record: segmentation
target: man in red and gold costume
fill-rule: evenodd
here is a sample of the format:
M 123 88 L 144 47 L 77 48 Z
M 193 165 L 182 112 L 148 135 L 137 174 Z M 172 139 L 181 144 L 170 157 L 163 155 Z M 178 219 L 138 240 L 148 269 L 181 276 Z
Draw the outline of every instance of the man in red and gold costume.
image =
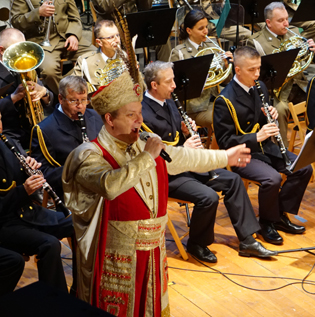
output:
M 139 140 L 139 130 L 143 121 L 141 110 L 143 87 L 138 84 L 141 80 L 132 78 L 126 70 L 118 77 L 98 90 L 92 98 L 92 106 L 102 117 L 104 125 L 96 139 L 81 145 L 70 154 L 64 166 L 63 177 L 65 203 L 72 210 L 77 242 L 78 276 L 78 294 L 80 298 L 117 316 L 169 316 L 167 262 L 165 244 L 165 227 L 167 222 L 168 174 L 175 174 L 190 170 L 196 172 L 204 172 L 228 165 L 245 166 L 251 159 L 247 148 L 243 145 L 225 151 L 202 150 L 165 146 L 159 138 L 153 135 L 145 141 Z M 160 156 L 162 149 L 168 153 L 172 161 L 167 164 Z

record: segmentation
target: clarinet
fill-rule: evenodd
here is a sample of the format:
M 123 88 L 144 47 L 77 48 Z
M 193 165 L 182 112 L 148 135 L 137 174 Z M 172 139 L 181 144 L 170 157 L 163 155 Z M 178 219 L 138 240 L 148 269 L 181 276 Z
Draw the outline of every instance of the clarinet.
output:
M 80 112 L 77 113 L 79 120 L 81 126 L 82 136 L 83 143 L 89 142 L 89 139 L 86 132 L 86 127 L 84 118 L 82 113 Z
M 292 163 L 288 157 L 286 151 L 286 149 L 281 136 L 280 131 L 275 137 L 276 140 L 283 158 L 285 165 L 287 170 L 291 172 L 290 169 L 290 167 Z M 269 110 L 269 104 L 265 101 L 265 97 L 258 80 L 256 80 L 255 83 L 256 86 L 260 97 L 262 102 L 263 107 L 267 117 L 267 122 L 270 123 L 276 123 L 276 122 L 272 117 Z
M 182 107 L 182 106 L 176 94 L 172 92 L 171 95 L 174 101 L 176 106 L 179 111 L 182 118 L 191 136 L 198 135 L 200 139 L 200 137 L 199 133 L 196 131 L 194 131 L 189 121 L 189 118 L 187 114 Z M 216 179 L 216 178 L 220 176 L 213 171 L 211 171 L 209 172 L 211 177 L 210 180 Z
M 0 132 L 0 137 L 4 143 L 13 153 L 17 158 L 24 169 L 24 170 L 28 176 L 37 175 L 43 175 L 41 171 L 40 170 L 31 168 L 26 161 L 26 157 L 19 152 L 15 147 L 14 145 L 10 143 L 6 137 L 6 136 L 1 133 Z M 46 182 L 41 186 L 48 192 L 48 194 L 54 199 L 55 203 L 57 207 L 58 205 L 60 212 L 61 210 L 66 218 L 70 216 L 71 215 L 71 211 L 65 207 L 61 200 L 53 190 L 51 186 Z

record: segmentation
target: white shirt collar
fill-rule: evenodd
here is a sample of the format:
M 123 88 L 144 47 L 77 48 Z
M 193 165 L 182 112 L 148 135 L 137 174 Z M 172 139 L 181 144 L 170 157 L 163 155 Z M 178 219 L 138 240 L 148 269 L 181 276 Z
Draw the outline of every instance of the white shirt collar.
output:
M 189 37 L 188 40 L 193 47 L 197 50 L 198 50 L 199 45 L 191 40 L 190 39 Z
M 253 87 L 248 87 L 242 83 L 237 79 L 236 75 L 235 74 L 233 78 L 235 81 L 236 82 L 248 93 L 249 93 L 249 90 Z
M 273 32 L 266 26 L 266 28 L 276 39 L 278 35 L 277 34 Z
M 106 54 L 101 51 L 100 52 L 102 57 L 105 62 L 107 62 L 107 61 L 109 58 Z M 115 59 L 116 57 L 116 51 L 113 57 L 111 57 L 111 59 Z
M 165 100 L 163 101 L 157 99 L 150 94 L 148 90 L 145 92 L 145 96 L 153 100 L 163 107 L 164 105 Z

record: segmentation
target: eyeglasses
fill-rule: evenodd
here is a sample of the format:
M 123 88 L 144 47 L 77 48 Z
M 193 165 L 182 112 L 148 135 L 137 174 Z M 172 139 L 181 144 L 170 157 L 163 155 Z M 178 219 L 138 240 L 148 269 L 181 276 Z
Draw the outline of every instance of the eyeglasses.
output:
M 66 100 L 67 100 L 70 105 L 74 105 L 75 104 L 77 105 L 81 104 L 85 106 L 86 105 L 90 103 L 90 100 L 88 99 L 83 99 L 79 100 L 79 99 L 74 100 L 70 100 L 66 98 L 63 99 Z
M 109 40 L 113 40 L 115 38 L 120 38 L 120 36 L 117 32 L 117 34 L 111 36 L 105 37 L 100 37 L 97 39 L 102 40 L 102 39 Z

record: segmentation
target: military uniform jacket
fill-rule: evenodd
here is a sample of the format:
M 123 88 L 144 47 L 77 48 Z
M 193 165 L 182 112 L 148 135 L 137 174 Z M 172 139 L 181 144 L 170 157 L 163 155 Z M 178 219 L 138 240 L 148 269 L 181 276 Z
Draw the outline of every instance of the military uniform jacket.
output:
M 24 188 L 23 184 L 28 177 L 24 171 L 18 160 L 15 156 L 1 140 L 0 143 L 0 218 L 0 226 L 8 221 L 21 218 L 24 221 L 34 225 L 57 225 L 58 221 L 55 212 L 34 204 L 32 202 Z M 14 144 L 17 149 L 18 145 L 8 138 L 9 141 Z M 26 156 L 22 149 L 19 149 L 24 156 Z
M 52 186 L 61 186 L 61 175 L 63 166 L 70 152 L 82 143 L 82 132 L 80 127 L 73 121 L 63 113 L 58 110 L 59 104 L 57 104 L 55 111 L 39 124 L 48 151 L 52 158 L 60 164 L 60 168 L 55 165 L 51 165 L 42 152 L 38 140 L 37 128 L 33 130 L 33 134 L 31 151 L 32 155 L 37 161 L 42 163 L 41 169 L 47 180 Z M 101 118 L 93 109 L 86 109 L 84 116 L 86 127 L 86 132 L 90 140 L 92 140 L 97 137 L 98 133 L 103 125 Z
M 97 90 L 100 86 L 100 81 L 98 77 L 97 78 L 95 72 L 98 70 L 102 70 L 105 66 L 106 64 L 99 49 L 98 50 L 98 51 L 89 52 L 79 57 L 75 66 L 74 69 L 73 75 L 82 77 L 89 83 L 94 86 L 95 90 Z
M 164 109 L 157 102 L 144 95 L 142 103 L 142 112 L 144 123 L 156 134 L 160 136 L 163 141 L 172 142 L 174 141 L 177 130 L 179 133 L 179 141 L 176 146 L 182 146 L 185 141 L 185 137 L 181 131 L 181 123 L 182 119 L 177 108 L 176 107 L 175 103 L 172 99 L 168 99 L 167 102 L 170 113 L 169 117 Z M 169 175 L 169 190 L 170 192 L 174 190 L 184 183 L 195 179 L 192 172 L 185 172 L 175 175 Z M 209 173 L 204 173 L 205 176 L 209 177 Z
M 66 40 L 69 36 L 74 35 L 79 39 L 79 45 L 89 46 L 90 42 L 85 39 L 82 35 L 82 25 L 79 13 L 74 0 L 55 0 L 54 4 L 55 8 L 55 12 L 53 16 L 53 21 L 50 34 L 50 42 L 52 46 L 48 47 L 48 46 L 43 47 L 43 49 L 52 52 L 60 40 Z M 11 12 L 11 22 L 13 26 L 24 33 L 26 40 L 39 43 L 44 39 L 46 30 L 43 35 L 39 33 L 39 27 L 43 25 L 44 17 L 39 17 L 40 0 L 30 0 L 34 6 L 34 10 L 31 10 L 25 0 L 13 0 Z
M 220 95 L 215 101 L 214 105 L 213 120 L 215 134 L 218 145 L 222 149 L 228 149 L 234 146 L 245 143 L 247 147 L 251 149 L 251 153 L 252 157 L 269 163 L 268 157 L 263 153 L 277 157 L 282 158 L 279 147 L 269 139 L 265 140 L 261 145 L 257 140 L 256 133 L 251 133 L 256 123 L 259 123 L 260 128 L 267 123 L 266 117 L 261 109 L 262 103 L 256 88 L 255 89 L 254 99 L 237 83 L 233 79 L 225 88 Z M 241 130 L 245 132 L 244 134 L 237 130 L 235 123 L 228 108 L 225 100 L 220 96 L 223 96 L 231 102 L 235 110 Z M 261 82 L 260 83 L 261 87 L 265 96 L 265 100 L 270 100 L 266 86 Z

